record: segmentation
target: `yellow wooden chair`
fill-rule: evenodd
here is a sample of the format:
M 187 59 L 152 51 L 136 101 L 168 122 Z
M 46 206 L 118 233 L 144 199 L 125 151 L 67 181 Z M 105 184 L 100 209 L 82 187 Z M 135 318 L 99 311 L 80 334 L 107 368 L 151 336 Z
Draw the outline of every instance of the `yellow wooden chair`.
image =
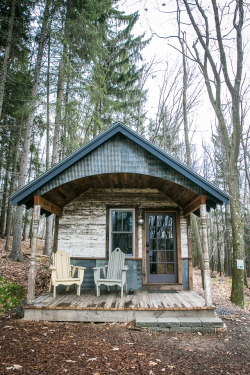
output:
M 59 285 L 67 285 L 66 291 L 69 291 L 71 285 L 77 284 L 77 295 L 80 296 L 81 285 L 83 281 L 84 277 L 84 273 L 85 267 L 74 266 L 70 264 L 70 255 L 66 251 L 62 250 L 58 250 L 55 254 L 54 252 L 52 256 L 53 263 L 50 267 L 51 271 L 52 271 L 51 276 L 51 280 L 50 284 L 49 291 L 50 292 L 53 285 L 53 297 L 56 298 L 56 287 Z M 78 276 L 74 278 L 76 270 L 78 270 Z

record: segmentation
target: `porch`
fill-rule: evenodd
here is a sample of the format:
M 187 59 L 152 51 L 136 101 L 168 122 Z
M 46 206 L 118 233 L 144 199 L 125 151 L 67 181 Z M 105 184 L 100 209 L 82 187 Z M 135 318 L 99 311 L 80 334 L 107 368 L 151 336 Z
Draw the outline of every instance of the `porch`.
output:
M 105 322 L 114 322 L 127 323 L 131 321 L 146 318 L 191 317 L 202 318 L 204 317 L 213 318 L 215 306 L 205 306 L 205 300 L 194 291 L 168 291 L 160 290 L 156 291 L 148 290 L 137 290 L 131 295 L 126 293 L 122 299 L 120 296 L 120 291 L 110 292 L 101 291 L 101 297 L 96 297 L 96 290 L 82 290 L 80 297 L 76 296 L 76 291 L 67 292 L 58 290 L 56 298 L 53 298 L 52 293 L 48 293 L 37 298 L 32 305 L 25 306 L 24 311 L 24 320 L 31 320 L 62 321 Z

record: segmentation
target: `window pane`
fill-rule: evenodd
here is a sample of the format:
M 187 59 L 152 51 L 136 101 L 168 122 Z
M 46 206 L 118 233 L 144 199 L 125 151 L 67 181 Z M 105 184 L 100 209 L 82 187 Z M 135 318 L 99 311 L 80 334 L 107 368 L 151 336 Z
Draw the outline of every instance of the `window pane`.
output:
M 174 262 L 174 252 L 172 251 L 167 251 L 167 262 Z
M 156 228 L 151 226 L 149 228 L 149 237 L 152 238 L 156 238 Z
M 157 263 L 150 263 L 150 274 L 157 274 Z
M 168 263 L 167 266 L 167 273 L 170 274 L 174 274 L 174 264 L 172 263 Z
M 157 240 L 155 239 L 150 239 L 149 244 L 149 246 L 150 250 L 157 250 Z
M 164 222 L 164 217 L 162 216 L 157 216 L 157 226 L 162 226 Z
M 132 212 L 123 212 L 123 231 L 126 232 L 132 232 Z
M 157 251 L 150 251 L 150 262 L 156 262 L 157 260 Z
M 154 216 L 149 216 L 149 225 L 151 226 L 155 226 L 156 224 L 156 217 Z
M 165 250 L 165 239 L 159 239 L 158 242 L 158 249 L 161 250 Z
M 166 242 L 166 249 L 169 250 L 173 250 L 174 249 L 173 246 L 173 239 L 167 239 Z
M 166 252 L 164 251 L 158 251 L 158 262 L 166 262 Z
M 113 233 L 112 236 L 112 251 L 117 247 L 118 247 L 126 254 L 132 255 L 133 254 L 133 250 L 132 246 L 133 242 L 132 232 L 131 234 L 121 233 Z
M 112 231 L 122 231 L 122 211 L 113 211 L 112 214 Z
M 162 263 L 159 263 L 158 266 L 158 274 L 166 274 L 166 265 Z

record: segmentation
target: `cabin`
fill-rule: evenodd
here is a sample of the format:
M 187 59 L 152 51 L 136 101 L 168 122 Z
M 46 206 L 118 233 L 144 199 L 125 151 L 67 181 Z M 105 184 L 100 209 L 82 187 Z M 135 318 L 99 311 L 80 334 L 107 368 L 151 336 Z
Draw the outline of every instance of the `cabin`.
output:
M 47 215 L 56 214 L 55 225 L 54 252 L 58 249 L 68 251 L 72 264 L 86 268 L 81 290 L 81 298 L 74 294 L 73 299 L 82 298 L 89 296 L 96 297 L 93 268 L 103 266 L 107 263 L 113 250 L 118 247 L 125 253 L 125 263 L 128 267 L 127 276 L 127 286 L 130 291 L 124 298 L 128 300 L 130 293 L 137 308 L 142 308 L 143 303 L 139 298 L 151 298 L 155 292 L 154 308 L 163 309 L 168 302 L 160 302 L 159 306 L 155 300 L 168 296 L 175 308 L 179 306 L 181 296 L 194 295 L 192 277 L 192 256 L 190 214 L 194 213 L 202 218 L 203 244 L 206 268 L 209 282 L 209 266 L 206 233 L 206 213 L 220 205 L 229 203 L 229 196 L 180 162 L 123 124 L 117 123 L 51 169 L 17 192 L 11 198 L 12 204 L 24 205 L 28 208 L 34 207 L 33 214 L 33 243 L 28 298 L 28 304 L 30 308 L 36 304 L 34 290 L 36 239 L 37 227 L 40 215 L 44 213 Z M 206 293 L 207 300 L 203 303 L 199 298 L 193 303 L 181 302 L 181 308 L 196 307 L 200 309 L 213 309 L 209 289 Z M 54 304 L 51 294 L 43 307 L 48 310 L 50 303 Z M 105 286 L 100 297 L 114 295 L 106 293 Z M 99 304 L 93 301 L 88 304 L 92 309 Z M 175 291 L 178 295 L 178 302 L 173 302 Z M 37 303 L 37 308 L 43 305 L 41 298 Z M 121 299 L 117 293 L 116 304 Z M 146 307 L 151 302 L 144 302 Z M 109 304 L 112 311 L 113 302 Z

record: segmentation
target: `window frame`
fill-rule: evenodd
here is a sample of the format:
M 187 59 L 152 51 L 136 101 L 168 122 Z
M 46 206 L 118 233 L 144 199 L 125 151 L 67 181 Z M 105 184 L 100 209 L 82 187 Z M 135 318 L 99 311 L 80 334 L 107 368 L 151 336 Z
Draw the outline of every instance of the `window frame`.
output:
M 135 209 L 133 208 L 110 208 L 109 211 L 109 254 L 111 253 L 112 249 L 112 234 L 115 233 L 131 233 L 131 232 L 113 232 L 112 229 L 112 213 L 115 212 L 132 212 L 132 249 L 132 254 L 125 254 L 126 258 L 134 258 L 135 256 L 135 228 L 136 230 L 135 223 Z

